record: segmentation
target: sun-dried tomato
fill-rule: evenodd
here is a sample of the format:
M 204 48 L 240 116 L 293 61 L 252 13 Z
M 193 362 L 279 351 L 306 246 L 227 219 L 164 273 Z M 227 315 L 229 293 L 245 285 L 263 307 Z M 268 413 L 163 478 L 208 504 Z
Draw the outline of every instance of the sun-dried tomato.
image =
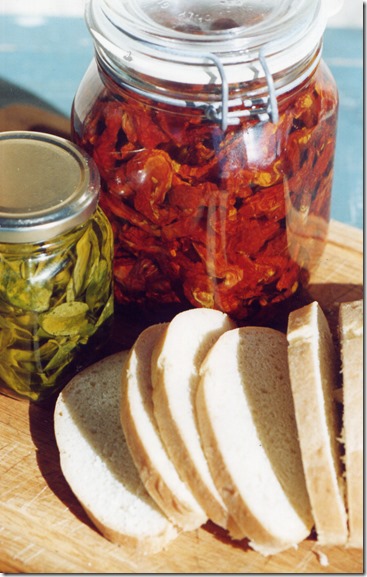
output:
M 86 117 L 79 118 L 75 109 L 74 139 L 91 154 L 100 169 L 102 180 L 101 203 L 112 224 L 115 238 L 115 295 L 118 303 L 181 303 L 187 306 L 212 307 L 222 310 L 239 319 L 244 319 L 255 310 L 289 297 L 307 280 L 321 253 L 324 245 L 329 217 L 336 126 L 337 98 L 335 84 L 322 63 L 312 77 L 279 100 L 279 121 L 275 124 L 242 117 L 238 126 L 230 126 L 224 133 L 218 124 L 205 119 L 200 111 L 159 104 L 133 94 L 110 81 L 105 82 Z

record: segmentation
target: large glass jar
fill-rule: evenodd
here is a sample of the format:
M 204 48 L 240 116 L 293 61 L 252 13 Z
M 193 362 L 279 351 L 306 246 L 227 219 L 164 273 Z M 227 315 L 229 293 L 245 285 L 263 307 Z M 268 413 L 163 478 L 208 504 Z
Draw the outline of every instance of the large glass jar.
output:
M 8 132 L 0 134 L 0 172 L 1 176 L 0 205 L 0 391 L 11 396 L 37 401 L 45 399 L 60 389 L 78 369 L 93 361 L 107 340 L 112 323 L 113 307 L 113 235 L 109 221 L 97 204 L 100 190 L 99 175 L 94 162 L 72 143 L 60 138 L 34 132 Z
M 94 158 L 102 178 L 101 203 L 113 226 L 115 245 L 114 277 L 116 302 L 122 305 L 137 304 L 155 308 L 163 304 L 217 308 L 237 319 L 245 319 L 289 297 L 306 284 L 323 251 L 329 222 L 338 101 L 336 84 L 321 57 L 323 33 L 329 13 L 325 0 L 206 0 L 88 0 L 86 18 L 95 43 L 95 56 L 75 97 L 73 111 L 73 139 Z

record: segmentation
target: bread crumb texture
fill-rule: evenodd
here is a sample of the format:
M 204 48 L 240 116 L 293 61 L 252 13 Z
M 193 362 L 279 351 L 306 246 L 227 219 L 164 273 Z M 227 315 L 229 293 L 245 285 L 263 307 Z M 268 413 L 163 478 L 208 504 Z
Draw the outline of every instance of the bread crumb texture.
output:
M 71 488 L 89 515 L 103 534 L 113 541 L 135 547 L 139 550 L 152 552 L 160 549 L 178 535 L 176 530 L 146 492 L 132 459 L 121 427 L 119 410 L 121 370 L 127 354 L 123 352 L 103 360 L 79 373 L 59 395 L 55 409 L 55 434 L 60 453 L 60 462 L 63 473 Z
M 206 440 L 207 456 L 213 471 L 220 469 L 220 476 L 216 476 L 219 488 L 231 514 L 249 539 L 253 548 L 266 556 L 293 546 L 307 537 L 313 524 L 305 482 L 297 434 L 287 361 L 287 343 L 284 335 L 272 329 L 251 327 L 241 327 L 223 334 L 211 349 L 202 366 L 198 400 L 198 415 Z
M 345 490 L 341 457 L 341 446 L 339 442 L 341 431 L 334 391 L 338 385 L 338 375 L 339 365 L 330 329 L 325 316 L 317 301 L 290 313 L 289 317 L 287 337 L 289 342 L 288 355 L 292 390 L 295 407 L 298 434 L 307 487 L 311 503 L 319 543 L 327 545 L 345 544 L 347 539 L 347 518 L 344 500 Z M 306 327 L 302 332 L 296 329 L 297 339 L 294 339 L 293 330 L 301 324 Z

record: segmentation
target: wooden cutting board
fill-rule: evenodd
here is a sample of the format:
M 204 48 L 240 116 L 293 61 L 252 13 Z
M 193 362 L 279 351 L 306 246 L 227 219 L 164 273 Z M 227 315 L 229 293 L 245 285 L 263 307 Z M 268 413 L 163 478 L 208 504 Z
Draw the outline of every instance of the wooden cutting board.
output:
M 337 547 L 328 549 L 319 547 L 313 538 L 309 538 L 296 549 L 266 558 L 249 549 L 245 541 L 238 543 L 231 542 L 221 530 L 209 523 L 199 530 L 182 534 L 163 552 L 153 556 L 138 558 L 105 540 L 93 526 L 69 488 L 61 473 L 53 429 L 53 403 L 42 407 L 0 396 L 0 571 L 10 573 L 349 573 L 363 573 L 362 551 Z M 328 243 L 321 265 L 313 277 L 308 297 L 318 300 L 335 328 L 337 303 L 363 298 L 363 250 L 362 231 L 334 222 L 331 225 Z M 327 555 L 328 565 L 322 564 L 323 554 Z M 136 325 L 129 338 L 139 329 Z M 123 340 L 117 346 L 123 347 Z

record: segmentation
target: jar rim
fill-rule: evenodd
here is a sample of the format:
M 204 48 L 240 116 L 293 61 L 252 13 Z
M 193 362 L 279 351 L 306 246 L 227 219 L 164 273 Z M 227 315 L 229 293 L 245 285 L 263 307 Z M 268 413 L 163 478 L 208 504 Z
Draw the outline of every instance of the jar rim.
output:
M 204 75 L 201 70 L 208 67 L 207 53 L 214 54 L 228 68 L 241 67 L 241 80 L 249 80 L 263 76 L 263 71 L 256 66 L 260 50 L 267 59 L 270 72 L 274 74 L 295 64 L 311 53 L 320 42 L 325 29 L 330 9 L 327 5 L 328 0 L 248 0 L 239 2 L 235 0 L 158 0 L 88 0 L 86 6 L 86 20 L 97 50 L 103 61 L 111 62 L 145 74 L 150 71 L 151 76 L 186 82 L 181 73 L 184 65 L 189 83 L 209 83 L 208 74 Z M 238 25 L 218 30 L 211 30 L 221 13 L 226 15 L 228 21 Z M 215 7 L 224 6 L 222 12 L 216 11 Z M 192 6 L 191 10 L 179 10 L 186 6 Z M 217 74 L 214 82 L 221 83 Z M 230 84 L 233 77 L 228 72 Z M 209 3 L 210 11 L 204 12 Z M 189 25 L 190 18 L 194 25 Z M 168 64 L 173 60 L 174 66 Z
M 96 210 L 100 188 L 100 180 L 98 170 L 93 160 L 75 144 L 63 138 L 45 133 L 26 131 L 9 131 L 0 134 L 0 166 L 1 182 L 0 205 L 0 243 L 33 243 L 46 241 L 65 233 L 87 221 Z
M 331 9 L 328 3 L 332 0 L 88 0 L 86 6 L 86 21 L 94 40 L 97 58 L 102 68 L 119 83 L 144 96 L 168 104 L 193 108 L 203 108 L 208 120 L 221 123 L 223 129 L 239 122 L 235 112 L 240 105 L 246 108 L 243 114 L 277 123 L 278 113 L 277 97 L 301 83 L 309 76 L 321 57 L 322 38 Z M 189 14 L 205 24 L 197 31 L 180 25 L 182 13 L 178 8 L 189 5 L 193 7 Z M 225 24 L 220 30 L 206 30 L 214 15 L 225 14 L 237 26 Z M 209 5 L 208 21 L 202 16 Z M 217 12 L 221 5 L 227 11 Z

